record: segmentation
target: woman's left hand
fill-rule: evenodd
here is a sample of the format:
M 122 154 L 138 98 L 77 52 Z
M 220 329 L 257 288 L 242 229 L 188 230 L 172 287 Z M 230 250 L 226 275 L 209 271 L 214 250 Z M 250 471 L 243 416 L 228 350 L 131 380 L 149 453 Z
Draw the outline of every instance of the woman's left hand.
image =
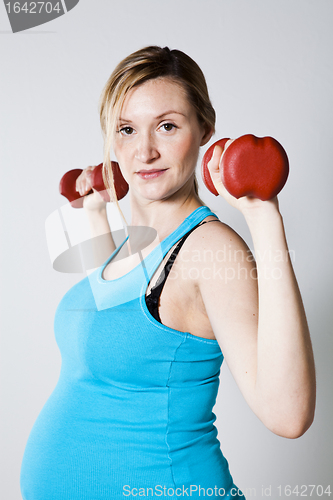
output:
M 277 196 L 276 196 L 270 200 L 263 201 L 258 198 L 247 196 L 240 197 L 238 199 L 231 195 L 224 185 L 221 178 L 221 163 L 223 154 L 233 141 L 234 140 L 229 140 L 225 145 L 224 151 L 220 146 L 215 146 L 211 160 L 209 161 L 207 165 L 215 188 L 222 197 L 232 206 L 239 210 L 245 215 L 254 211 L 265 211 L 263 210 L 274 208 L 279 212 L 279 206 Z

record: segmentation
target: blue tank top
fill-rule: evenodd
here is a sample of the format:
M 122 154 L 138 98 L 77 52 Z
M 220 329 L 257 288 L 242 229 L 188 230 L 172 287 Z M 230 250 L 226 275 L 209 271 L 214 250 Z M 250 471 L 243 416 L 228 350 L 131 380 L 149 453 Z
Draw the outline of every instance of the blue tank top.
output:
M 75 285 L 64 295 L 57 308 L 54 321 L 55 337 L 61 353 L 62 363 L 58 383 L 39 415 L 30 433 L 22 461 L 20 482 L 23 500 L 117 500 L 135 496 L 187 498 L 211 497 L 237 499 L 244 497 L 234 484 L 227 461 L 222 453 L 215 424 L 216 417 L 212 410 L 216 400 L 223 356 L 217 341 L 198 337 L 188 332 L 179 331 L 161 324 L 149 311 L 145 298 L 148 283 L 169 250 L 185 235 L 208 215 L 217 216 L 204 205 L 195 210 L 138 265 L 122 277 L 112 280 L 103 280 L 103 270 L 125 242 L 127 237 L 103 265 Z

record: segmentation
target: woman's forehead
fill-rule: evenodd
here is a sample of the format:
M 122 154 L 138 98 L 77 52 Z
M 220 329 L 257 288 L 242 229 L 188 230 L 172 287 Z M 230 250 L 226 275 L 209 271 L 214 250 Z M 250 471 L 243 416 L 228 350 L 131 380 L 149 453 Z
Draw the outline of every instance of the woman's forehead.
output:
M 121 114 L 121 118 L 126 118 L 126 114 L 139 115 L 153 115 L 157 117 L 167 112 L 172 110 L 187 116 L 190 112 L 192 107 L 188 101 L 185 89 L 177 82 L 173 81 L 169 78 L 164 77 L 156 79 L 149 80 L 132 88 L 127 95 L 124 101 Z

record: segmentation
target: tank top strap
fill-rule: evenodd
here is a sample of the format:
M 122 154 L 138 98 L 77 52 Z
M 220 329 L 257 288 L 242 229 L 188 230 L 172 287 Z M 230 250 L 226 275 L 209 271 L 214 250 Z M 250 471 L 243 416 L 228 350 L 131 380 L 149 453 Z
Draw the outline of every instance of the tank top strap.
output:
M 158 308 L 159 298 L 168 276 L 170 272 L 172 266 L 182 246 L 189 235 L 198 227 L 206 223 L 213 222 L 216 221 L 211 220 L 209 221 L 204 221 L 199 223 L 186 233 L 180 240 L 170 256 L 154 286 L 152 287 L 150 292 L 145 298 L 147 306 L 150 312 L 155 318 L 157 321 L 162 322 L 159 315 Z
M 161 261 L 173 246 L 178 241 L 191 230 L 195 228 L 203 219 L 210 215 L 216 217 L 218 220 L 218 216 L 213 212 L 206 206 L 201 206 L 196 209 L 187 217 L 184 220 L 177 228 L 160 243 L 160 250 L 159 257 L 163 258 L 159 260 L 158 265 Z
M 218 216 L 205 205 L 197 208 L 188 216 L 184 220 L 176 229 L 160 242 L 160 244 L 144 259 L 144 263 L 146 278 L 149 283 L 154 273 L 169 251 L 187 232 L 193 228 L 205 218 L 208 216 L 215 216 L 218 220 Z

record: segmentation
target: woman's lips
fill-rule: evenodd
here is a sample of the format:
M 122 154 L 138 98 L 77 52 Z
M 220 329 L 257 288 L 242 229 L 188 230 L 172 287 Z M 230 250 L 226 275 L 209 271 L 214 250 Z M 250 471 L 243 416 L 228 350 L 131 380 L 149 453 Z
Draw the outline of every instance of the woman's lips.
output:
M 142 178 L 145 179 L 150 179 L 155 178 L 163 174 L 167 169 L 162 169 L 164 170 L 158 170 L 140 171 L 136 173 Z

